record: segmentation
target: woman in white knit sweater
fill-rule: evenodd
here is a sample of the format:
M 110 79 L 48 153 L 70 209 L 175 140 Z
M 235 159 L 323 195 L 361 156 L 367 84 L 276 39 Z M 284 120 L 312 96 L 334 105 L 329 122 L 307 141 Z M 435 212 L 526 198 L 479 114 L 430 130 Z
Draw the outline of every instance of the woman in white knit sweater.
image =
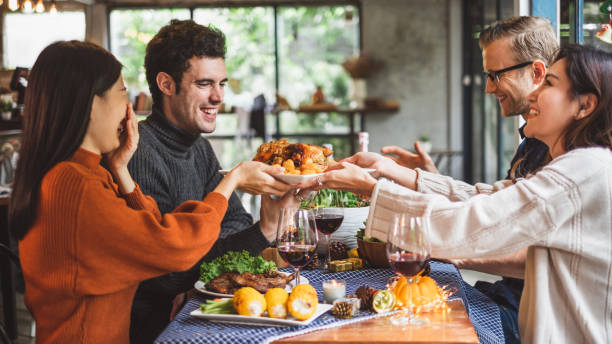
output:
M 531 177 L 514 181 L 501 181 L 491 185 L 478 184 L 474 186 L 447 177 L 402 167 L 387 158 L 371 153 L 360 153 L 342 162 L 340 166 L 321 176 L 317 188 L 327 187 L 344 189 L 371 195 L 372 199 L 366 235 L 385 239 L 393 213 L 403 212 L 418 216 L 429 215 L 431 226 L 428 236 L 432 244 L 432 256 L 442 258 L 481 258 L 505 255 L 528 246 L 528 254 L 524 268 L 525 287 L 519 308 L 519 324 L 522 341 L 526 343 L 612 343 L 612 55 L 590 47 L 574 45 L 562 48 L 547 76 L 545 84 L 529 95 L 530 107 L 524 134 L 529 137 L 535 137 L 548 144 L 552 161 Z M 376 168 L 382 179 L 376 180 L 356 166 Z M 316 182 L 312 181 L 299 187 L 314 187 Z

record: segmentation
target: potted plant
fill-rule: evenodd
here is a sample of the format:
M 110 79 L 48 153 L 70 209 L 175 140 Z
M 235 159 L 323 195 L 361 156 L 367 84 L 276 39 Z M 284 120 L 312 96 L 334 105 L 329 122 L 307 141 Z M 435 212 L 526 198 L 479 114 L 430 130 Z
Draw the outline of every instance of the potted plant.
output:
M 1 116 L 3 120 L 10 120 L 12 116 L 12 112 L 14 105 L 13 100 L 5 96 L 1 96 L 3 97 L 0 97 L 0 108 Z
M 429 153 L 430 152 L 432 148 L 432 144 L 430 140 L 429 136 L 428 136 L 422 135 L 424 136 L 420 136 L 418 140 L 422 149 L 427 153 Z

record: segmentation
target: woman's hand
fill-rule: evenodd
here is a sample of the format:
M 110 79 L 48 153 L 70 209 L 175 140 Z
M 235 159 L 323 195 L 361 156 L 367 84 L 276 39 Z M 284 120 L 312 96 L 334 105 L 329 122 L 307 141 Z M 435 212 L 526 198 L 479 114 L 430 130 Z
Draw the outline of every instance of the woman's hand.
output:
M 135 184 L 128 170 L 127 166 L 129 161 L 137 149 L 139 139 L 138 126 L 137 120 L 132 107 L 132 103 L 128 103 L 126 109 L 126 117 L 124 120 L 124 129 L 120 137 L 120 146 L 112 152 L 107 153 L 105 157 L 110 171 L 119 187 L 120 192 L 123 194 L 131 193 L 135 188 Z
M 392 180 L 405 186 L 413 188 L 408 182 L 407 178 L 411 178 L 415 171 L 400 165 L 388 157 L 386 157 L 376 153 L 366 153 L 362 152 L 354 155 L 353 156 L 343 160 L 340 162 L 346 162 L 357 165 L 364 168 L 373 168 L 377 170 L 373 175 L 375 178 L 384 177 Z M 327 169 L 330 171 L 336 169 L 338 167 L 334 166 Z
M 124 129 L 120 137 L 120 141 L 121 143 L 119 147 L 113 151 L 106 154 L 106 158 L 108 165 L 111 170 L 119 170 L 124 168 L 127 169 L 128 163 L 137 149 L 139 138 L 138 127 L 138 123 L 131 103 L 128 103 L 126 110 L 126 116 L 124 120 Z
M 379 154 L 370 152 L 360 152 L 339 162 L 347 162 L 359 166 L 363 168 L 371 168 L 376 169 L 376 176 L 384 175 L 386 171 L 388 171 L 396 168 L 397 164 L 392 160 Z M 328 169 L 328 171 L 334 170 L 339 168 L 336 164 Z
M 359 194 L 370 196 L 377 181 L 371 174 L 365 171 L 360 167 L 347 161 L 356 156 L 353 156 L 328 169 L 325 173 L 319 176 L 312 178 L 301 184 L 296 186 L 301 189 L 310 189 L 319 190 L 325 188 L 330 188 L 350 191 Z

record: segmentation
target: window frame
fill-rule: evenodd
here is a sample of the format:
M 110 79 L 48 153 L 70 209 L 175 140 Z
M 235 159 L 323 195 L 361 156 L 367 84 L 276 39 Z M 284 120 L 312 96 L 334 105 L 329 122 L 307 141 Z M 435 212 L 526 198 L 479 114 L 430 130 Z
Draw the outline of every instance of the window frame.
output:
M 279 9 L 290 7 L 321 7 L 344 6 L 352 6 L 357 10 L 355 15 L 358 19 L 358 29 L 357 50 L 362 52 L 363 42 L 363 30 L 362 5 L 360 1 L 356 0 L 317 0 L 306 3 L 295 1 L 270 1 L 260 0 L 258 1 L 246 1 L 239 3 L 222 1 L 204 4 L 189 4 L 182 6 L 154 5 L 140 6 L 132 4 L 121 4 L 109 5 L 107 9 L 107 44 L 110 51 L 111 43 L 111 33 L 110 16 L 112 11 L 117 10 L 171 9 L 188 9 L 193 21 L 195 9 L 218 8 L 238 8 L 261 7 L 269 7 L 273 8 L 274 24 L 274 92 L 279 92 L 281 74 L 280 69 L 281 63 L 279 53 Z M 349 122 L 346 128 L 346 132 L 330 133 L 313 132 L 303 133 L 281 133 L 282 119 L 281 113 L 273 114 L 276 126 L 270 136 L 277 139 L 281 137 L 298 139 L 305 138 L 321 139 L 326 138 L 337 138 L 346 139 L 352 153 L 355 153 L 356 142 L 356 132 L 363 130 L 364 112 L 357 112 L 352 114 L 348 114 Z M 214 133 L 205 135 L 209 139 L 231 140 L 235 138 L 235 135 L 220 134 L 216 135 Z M 348 115 L 341 112 L 330 111 L 327 113 L 338 113 L 342 115 Z M 356 130 L 356 123 L 360 124 L 360 128 Z
M 19 11 L 12 11 L 5 9 L 0 16 L 0 26 L 2 29 L 2 35 L 0 35 L 0 46 L 2 51 L 4 51 L 0 55 L 0 66 L 5 70 L 13 69 L 15 67 L 10 67 L 6 65 L 4 49 L 5 38 L 7 34 L 5 25 L 6 21 L 6 15 L 21 14 L 23 13 Z M 58 3 L 58 14 L 69 12 L 79 12 L 83 14 L 84 22 L 84 30 L 83 35 L 84 41 L 87 37 L 87 12 L 84 6 L 69 4 L 64 4 L 63 3 L 61 7 Z M 37 13 L 33 12 L 28 14 L 33 15 L 41 15 L 39 14 L 49 15 L 48 12 L 41 13 Z M 28 68 L 32 68 L 29 65 Z

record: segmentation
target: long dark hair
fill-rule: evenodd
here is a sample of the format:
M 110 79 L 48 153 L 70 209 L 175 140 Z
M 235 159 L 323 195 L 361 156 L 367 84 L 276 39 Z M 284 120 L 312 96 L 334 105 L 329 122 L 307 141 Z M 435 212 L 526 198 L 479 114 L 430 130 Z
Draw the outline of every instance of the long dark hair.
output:
M 591 93 L 597 97 L 598 103 L 593 112 L 588 116 L 572 122 L 564 132 L 564 149 L 568 151 L 581 147 L 603 146 L 612 149 L 612 54 L 606 52 L 590 46 L 576 45 L 568 45 L 560 50 L 556 57 L 555 61 L 566 59 L 566 72 L 571 83 L 571 91 L 574 96 Z
M 22 146 L 14 180 L 9 212 L 9 229 L 17 239 L 21 239 L 26 235 L 36 218 L 41 182 L 46 173 L 56 165 L 72 156 L 82 143 L 88 127 L 94 95 L 102 96 L 119 78 L 122 66 L 114 56 L 103 48 L 92 43 L 76 41 L 60 41 L 50 45 L 41 52 L 31 70 L 25 96 Z

